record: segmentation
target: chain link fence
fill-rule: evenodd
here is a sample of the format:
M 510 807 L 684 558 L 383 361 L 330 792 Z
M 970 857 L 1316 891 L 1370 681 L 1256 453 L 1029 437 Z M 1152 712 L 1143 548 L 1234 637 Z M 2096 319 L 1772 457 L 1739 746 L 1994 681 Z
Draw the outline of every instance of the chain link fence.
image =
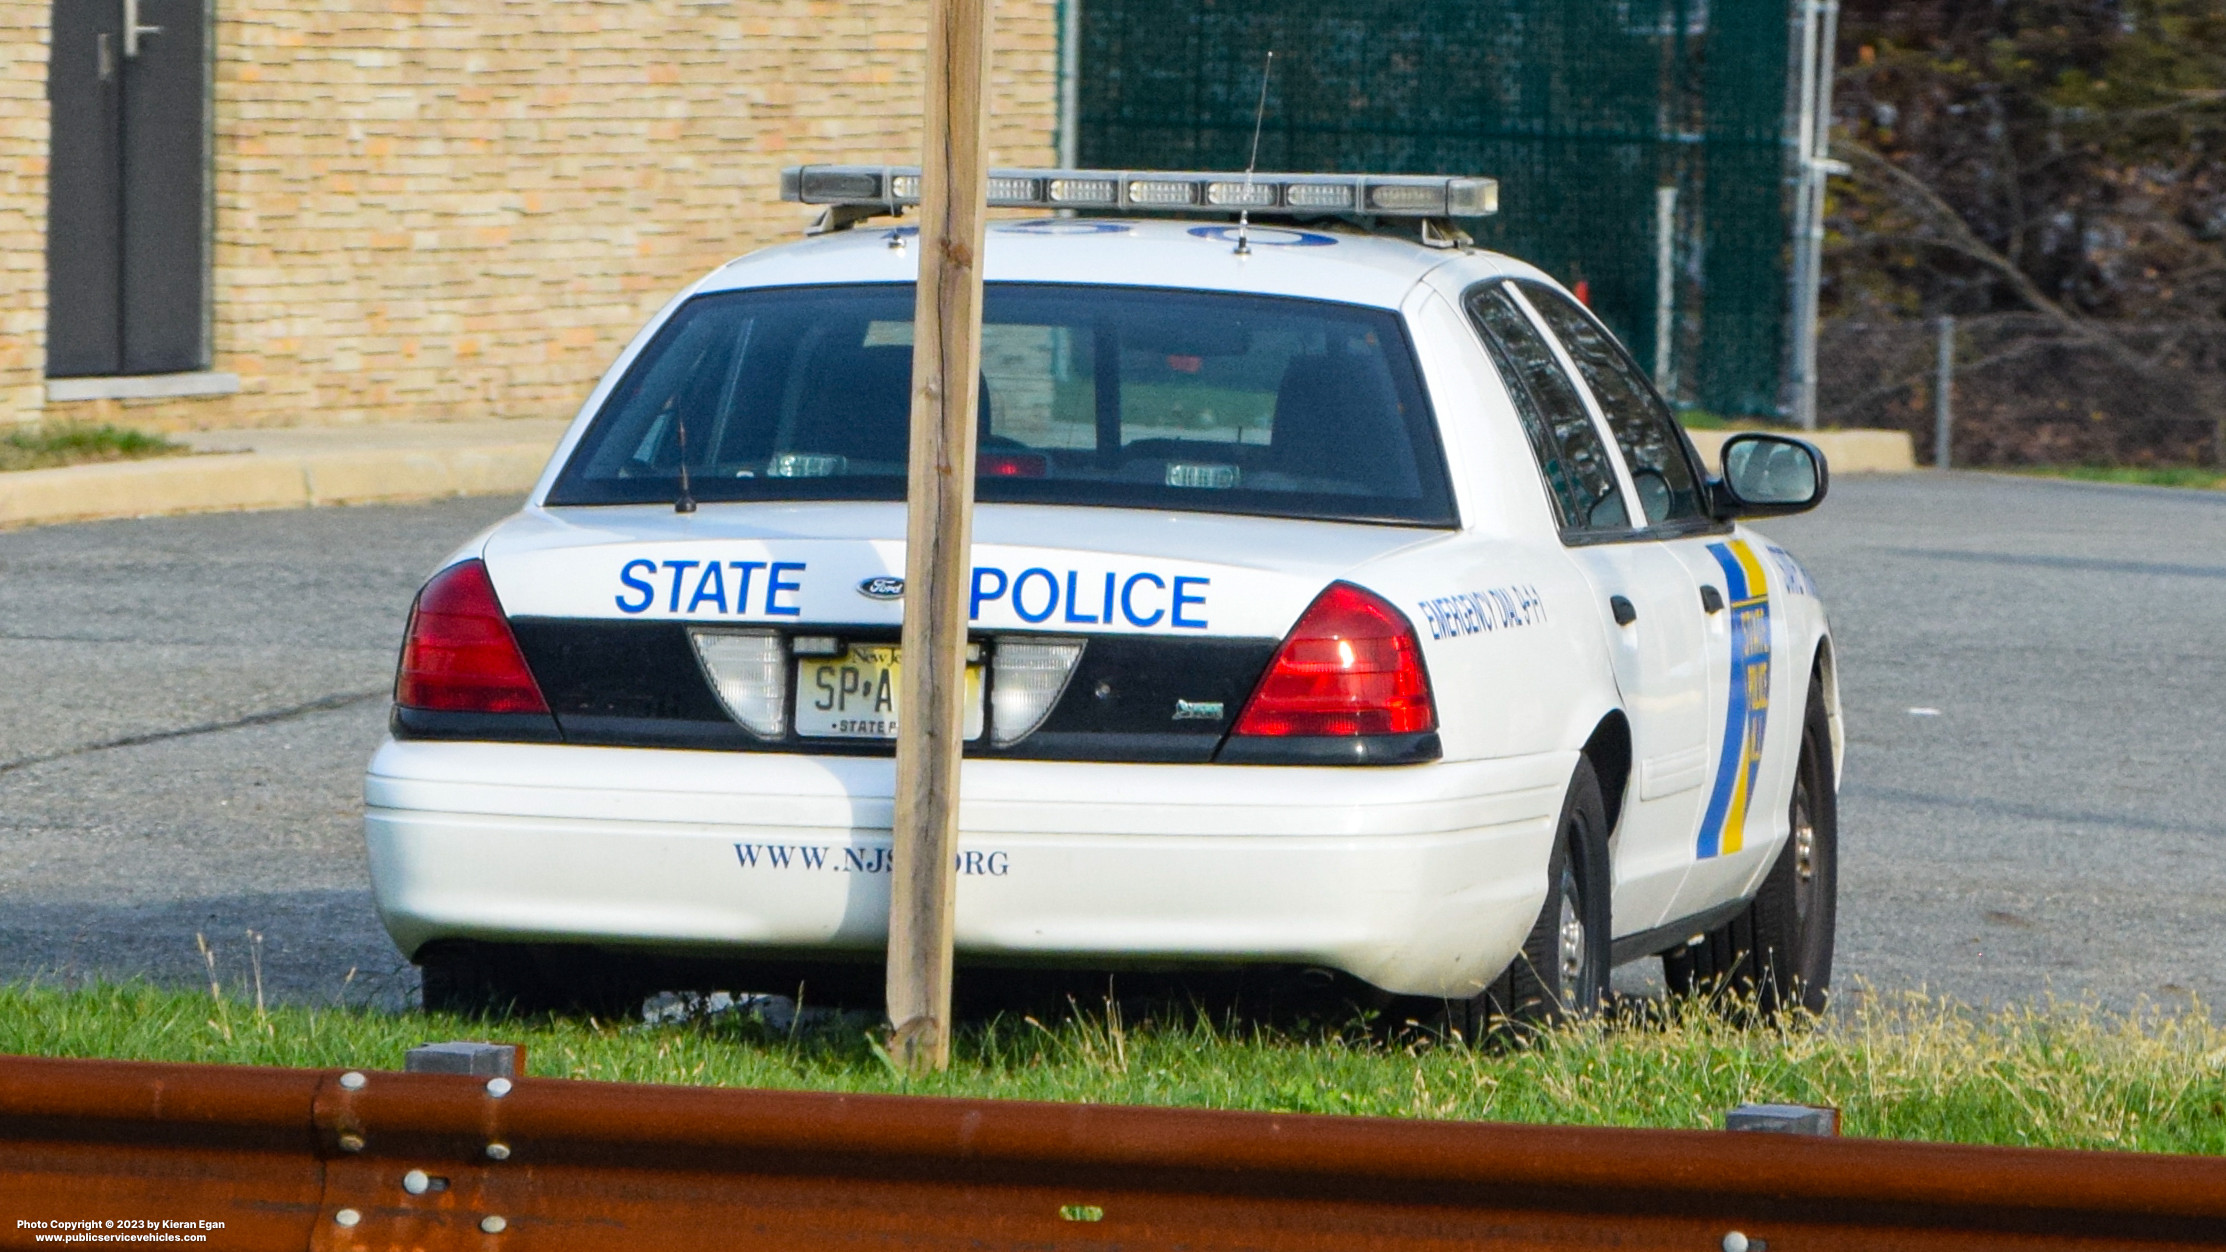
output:
M 1995 314 L 1953 321 L 1951 462 L 1959 467 L 2077 464 L 2141 466 L 2226 463 L 2226 326 L 2081 321 L 2073 324 L 2037 314 Z M 1937 460 L 1935 399 L 1940 337 L 1936 320 L 1824 323 L 1819 338 L 1819 414 L 1822 425 L 1903 429 L 1913 433 L 1921 462 Z
M 1471 226 L 1483 245 L 1528 259 L 1586 293 L 1590 304 L 1645 363 L 1655 362 L 1657 320 L 1671 324 L 1667 378 L 1680 401 L 1723 414 L 1777 416 L 1785 411 L 1793 35 L 1800 9 L 1786 0 L 1066 0 L 1079 6 L 1078 152 L 1082 164 L 1107 167 L 1243 169 L 1250 153 L 1266 53 L 1275 53 L 1258 153 L 1262 168 L 1318 171 L 1483 174 L 1501 179 L 1501 214 Z M 1664 205 L 1674 244 L 1669 268 L 1657 264 Z

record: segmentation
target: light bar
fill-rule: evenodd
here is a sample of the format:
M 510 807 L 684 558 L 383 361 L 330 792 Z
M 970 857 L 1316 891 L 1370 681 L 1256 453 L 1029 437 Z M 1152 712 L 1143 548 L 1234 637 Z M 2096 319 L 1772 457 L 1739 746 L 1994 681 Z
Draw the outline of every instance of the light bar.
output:
M 1482 177 L 1162 171 L 1016 169 L 991 171 L 987 180 L 990 207 L 1229 214 L 1244 210 L 1266 213 L 1424 218 L 1484 217 L 1498 212 L 1498 181 Z M 808 165 L 783 170 L 780 195 L 784 201 L 895 213 L 920 202 L 920 170 L 914 166 Z

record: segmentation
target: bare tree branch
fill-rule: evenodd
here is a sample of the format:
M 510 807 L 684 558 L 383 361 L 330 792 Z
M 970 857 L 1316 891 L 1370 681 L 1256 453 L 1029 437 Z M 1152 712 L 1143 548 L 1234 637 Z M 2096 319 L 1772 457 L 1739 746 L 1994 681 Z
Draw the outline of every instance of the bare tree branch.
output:
M 1853 158 L 1860 171 L 1906 200 L 1915 202 L 1923 217 L 1944 233 L 1940 238 L 1914 236 L 1906 238 L 1952 249 L 1984 265 L 2005 281 L 2024 303 L 2069 327 L 2079 325 L 2082 320 L 2050 298 L 2009 259 L 1972 232 L 1963 217 L 1922 180 L 1862 143 L 1843 140 L 1838 149 Z

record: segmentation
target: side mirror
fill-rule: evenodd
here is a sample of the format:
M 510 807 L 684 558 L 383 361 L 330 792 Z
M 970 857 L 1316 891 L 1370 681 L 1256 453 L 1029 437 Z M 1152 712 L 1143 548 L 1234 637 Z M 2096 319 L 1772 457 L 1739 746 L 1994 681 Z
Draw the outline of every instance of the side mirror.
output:
M 1793 514 L 1813 509 L 1826 497 L 1830 476 L 1823 454 L 1811 443 L 1782 435 L 1749 432 L 1733 436 L 1721 446 L 1722 476 L 1710 481 L 1713 513 L 1720 520 Z

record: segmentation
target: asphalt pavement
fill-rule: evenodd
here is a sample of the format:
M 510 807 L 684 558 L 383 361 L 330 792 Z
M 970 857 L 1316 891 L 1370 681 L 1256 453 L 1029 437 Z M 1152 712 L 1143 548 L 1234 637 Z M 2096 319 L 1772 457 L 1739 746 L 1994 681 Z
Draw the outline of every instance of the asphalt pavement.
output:
M 2110 1006 L 2226 999 L 2226 494 L 2094 486 L 1991 476 L 1921 474 L 1840 479 L 1821 512 L 1763 527 L 1809 565 L 1834 616 L 1850 735 L 1843 800 L 1840 978 L 1887 990 L 1920 988 L 1974 1002 L 2091 998 Z M 207 985 L 206 942 L 221 980 L 244 986 L 258 965 L 268 995 L 293 1002 L 404 1004 L 415 980 L 370 910 L 359 825 L 361 770 L 382 733 L 395 652 L 410 595 L 445 552 L 516 505 L 486 497 L 415 506 L 320 509 L 97 523 L 0 532 L 0 765 L 0 978 L 67 982 L 138 976 L 177 986 Z

